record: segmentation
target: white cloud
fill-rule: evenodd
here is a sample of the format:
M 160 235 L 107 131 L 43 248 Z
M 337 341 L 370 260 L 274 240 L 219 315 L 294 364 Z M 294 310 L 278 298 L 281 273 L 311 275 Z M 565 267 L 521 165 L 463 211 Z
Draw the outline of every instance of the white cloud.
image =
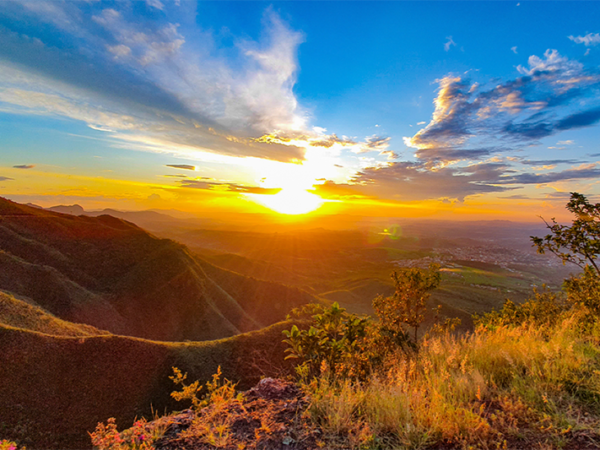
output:
M 450 50 L 451 46 L 456 46 L 456 44 L 453 40 L 452 36 L 449 36 L 445 39 L 449 40 L 445 43 L 444 44 L 444 49 L 447 53 Z
M 36 73 L 0 63 L 0 109 L 17 113 L 51 114 L 85 122 L 91 128 L 111 133 L 110 139 L 140 142 L 138 147 L 165 145 L 165 152 L 177 147 L 177 152 L 209 151 L 231 156 L 268 158 L 280 161 L 303 160 L 304 150 L 292 145 L 255 142 L 254 138 L 268 133 L 313 135 L 317 132 L 308 128 L 308 116 L 299 104 L 293 90 L 298 69 L 297 50 L 303 39 L 303 34 L 293 30 L 269 8 L 264 15 L 262 36 L 260 40 L 238 39 L 233 50 L 222 51 L 214 45 L 213 37 L 182 16 L 170 23 L 163 18 L 155 22 L 147 22 L 131 16 L 129 9 L 102 8 L 88 18 L 75 10 L 81 4 L 50 2 L 24 2 L 28 12 L 41 16 L 56 9 L 55 22 L 60 18 L 61 30 L 69 30 L 81 50 L 71 53 L 47 46 L 38 39 L 16 34 L 0 35 L 4 44 L 15 47 L 14 55 L 25 54 L 33 47 L 44 58 L 55 63 L 36 67 Z M 79 29 L 97 30 L 103 27 L 104 33 L 79 33 Z M 88 71 L 74 78 L 80 67 Z M 93 48 L 93 62 L 88 58 Z M 57 64 L 66 60 L 70 66 Z M 194 38 L 188 44 L 187 34 Z
M 544 58 L 541 58 L 536 55 L 533 55 L 528 58 L 529 69 L 528 69 L 520 65 L 516 69 L 521 73 L 527 75 L 533 75 L 537 72 L 560 72 L 562 78 L 570 78 L 576 73 L 581 73 L 583 66 L 580 62 L 570 60 L 566 57 L 560 55 L 557 50 L 548 49 L 544 54 Z
M 600 44 L 600 33 L 589 33 L 584 36 L 568 36 L 569 39 L 576 43 L 583 44 L 587 47 L 594 46 Z
M 146 2 L 149 6 L 157 9 L 162 10 L 164 9 L 164 6 L 160 0 L 146 0 Z
M 517 46 L 513 46 L 512 48 L 511 46 L 511 50 L 516 54 L 517 54 Z

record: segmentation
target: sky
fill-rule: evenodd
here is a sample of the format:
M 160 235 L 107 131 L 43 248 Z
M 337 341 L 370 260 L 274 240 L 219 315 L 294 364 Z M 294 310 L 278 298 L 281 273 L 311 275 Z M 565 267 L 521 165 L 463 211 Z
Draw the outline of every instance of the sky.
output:
M 221 211 L 338 214 L 455 219 L 506 219 L 533 222 L 543 217 L 565 217 L 564 206 L 573 190 L 595 198 L 600 192 L 600 3 L 523 1 L 413 2 L 306 1 L 254 2 L 163 0 L 112 1 L 6 0 L 0 3 L 0 196 L 44 206 L 78 203 L 87 209 L 176 209 L 201 214 L 217 214 Z

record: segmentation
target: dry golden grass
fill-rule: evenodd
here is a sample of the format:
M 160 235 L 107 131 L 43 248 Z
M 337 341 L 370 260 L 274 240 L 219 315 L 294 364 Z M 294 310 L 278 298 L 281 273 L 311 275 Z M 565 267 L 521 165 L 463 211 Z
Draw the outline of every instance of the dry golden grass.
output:
M 577 325 L 577 317 L 565 318 L 552 328 L 536 326 L 502 327 L 489 331 L 482 329 L 465 336 L 444 335 L 423 340 L 418 361 L 397 355 L 386 361 L 385 369 L 366 383 L 334 382 L 324 376 L 308 384 L 307 388 L 313 400 L 310 410 L 313 420 L 321 426 L 329 448 L 403 449 L 438 448 L 515 448 L 598 448 L 600 441 L 600 350 L 597 330 L 590 333 L 582 333 Z

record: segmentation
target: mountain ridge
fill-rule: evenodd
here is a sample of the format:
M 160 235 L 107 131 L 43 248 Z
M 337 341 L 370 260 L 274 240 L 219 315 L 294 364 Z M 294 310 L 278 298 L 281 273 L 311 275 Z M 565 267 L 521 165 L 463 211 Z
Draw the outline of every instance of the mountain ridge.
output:
M 218 339 L 261 328 L 283 319 L 291 308 L 317 300 L 304 291 L 275 283 L 252 279 L 214 266 L 190 253 L 186 247 L 169 239 L 161 239 L 125 220 L 106 215 L 96 217 L 76 216 L 31 207 L 0 198 L 0 289 L 30 298 L 49 312 L 65 320 L 85 323 L 114 333 L 167 341 Z

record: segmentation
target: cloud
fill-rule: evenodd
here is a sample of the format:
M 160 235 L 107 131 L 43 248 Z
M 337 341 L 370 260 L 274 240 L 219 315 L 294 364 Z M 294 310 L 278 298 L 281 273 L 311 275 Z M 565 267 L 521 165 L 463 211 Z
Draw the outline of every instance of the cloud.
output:
M 0 181 L 10 181 L 15 179 L 7 177 L 1 176 L 0 177 Z
M 181 180 L 179 183 L 180 187 L 187 188 L 221 191 L 226 191 L 243 193 L 265 195 L 274 195 L 281 191 L 281 188 L 265 188 L 254 186 L 249 186 L 232 183 L 228 183 L 212 182 L 196 180 Z
M 396 153 L 390 150 L 385 150 L 381 152 L 380 153 L 381 156 L 386 156 L 388 160 L 392 160 L 400 158 L 398 157 L 400 156 Z
M 583 44 L 587 47 L 594 46 L 600 44 L 600 33 L 589 33 L 584 36 L 568 36 L 568 38 L 574 42 L 579 44 Z
M 568 130 L 592 126 L 600 122 L 600 105 L 598 93 L 600 86 L 600 74 L 585 69 L 581 63 L 567 59 L 553 50 L 548 50 L 543 57 L 530 56 L 527 67 L 518 66 L 519 77 L 491 85 L 475 83 L 465 77 L 450 75 L 438 80 L 439 87 L 434 102 L 435 108 L 430 122 L 412 137 L 405 138 L 405 144 L 415 149 L 416 162 L 393 162 L 385 166 L 365 168 L 347 183 L 360 194 L 404 201 L 448 198 L 462 200 L 467 196 L 517 189 L 525 185 L 598 178 L 600 169 L 592 164 L 577 165 L 582 161 L 574 159 L 541 160 L 510 156 L 511 152 L 522 151 L 532 145 L 538 144 L 540 139 Z M 573 167 L 559 171 L 552 171 L 557 165 L 568 165 Z
M 136 15 L 129 1 L 119 2 L 107 7 L 102 3 L 38 1 L 14 1 L 4 5 L 0 15 L 10 18 L 0 28 L 0 108 L 13 113 L 61 116 L 85 122 L 90 128 L 106 133 L 119 146 L 119 141 L 136 142 L 138 150 L 159 151 L 184 156 L 203 151 L 237 157 L 254 157 L 286 162 L 300 161 L 305 157 L 303 148 L 275 143 L 255 143 L 255 137 L 276 131 L 281 134 L 307 131 L 307 114 L 300 106 L 294 93 L 297 71 L 297 50 L 304 38 L 302 34 L 293 30 L 270 8 L 264 14 L 261 39 L 236 38 L 234 49 L 218 49 L 211 33 L 200 29 L 194 21 L 193 3 L 183 4 L 177 9 L 157 0 L 147 2 L 149 9 L 162 10 L 159 14 Z M 68 42 L 65 46 L 52 45 L 58 40 Z
M 375 135 L 371 136 L 366 138 L 365 143 L 363 147 L 368 151 L 383 151 L 389 147 L 390 137 L 383 137 Z
M 578 160 L 570 159 L 555 159 L 553 160 L 520 160 L 519 163 L 521 164 L 535 166 L 542 166 L 562 164 L 569 164 L 571 165 L 580 163 Z
M 596 164 L 586 164 L 574 168 L 558 172 L 554 172 L 542 174 L 523 173 L 502 179 L 496 182 L 499 184 L 541 184 L 552 183 L 560 181 L 565 181 L 600 177 L 600 168 L 598 168 Z
M 35 165 L 14 165 L 13 168 L 20 169 L 31 169 L 35 167 Z
M 517 51 L 517 46 L 513 46 L 512 48 L 511 46 L 511 51 L 513 51 L 513 53 L 518 54 Z
M 452 36 L 449 36 L 446 38 L 448 42 L 444 43 L 444 49 L 447 53 L 450 50 L 451 46 L 456 46 L 456 44 L 453 40 Z
M 428 125 L 413 136 L 405 139 L 406 145 L 417 149 L 417 157 L 422 160 L 449 163 L 462 160 L 475 159 L 491 154 L 525 147 L 541 139 L 567 130 L 591 126 L 600 121 L 600 105 L 597 100 L 600 86 L 600 75 L 594 72 L 586 71 L 580 63 L 563 57 L 554 50 L 548 50 L 542 58 L 530 56 L 528 69 L 519 65 L 518 70 L 523 76 L 489 87 L 483 86 L 457 76 L 447 76 L 438 81 L 439 87 L 432 119 Z M 574 107 L 581 108 L 580 103 L 585 100 L 588 107 L 582 111 L 573 112 Z
M 573 145 L 574 143 L 574 141 L 572 140 L 564 140 L 562 141 L 558 141 L 556 144 L 556 145 L 561 146 Z
M 180 169 L 195 171 L 196 170 L 196 166 L 192 165 L 182 164 L 170 164 L 165 166 L 168 167 Z
M 414 201 L 447 198 L 462 200 L 469 195 L 493 192 L 502 192 L 514 188 L 506 186 L 497 186 L 493 184 L 499 180 L 507 167 L 501 164 L 478 164 L 462 169 L 447 167 L 436 170 L 428 170 L 423 164 L 407 162 L 396 162 L 384 167 L 375 167 L 367 168 L 357 174 L 349 184 L 326 183 L 324 190 L 317 188 L 316 192 L 320 195 L 329 195 L 335 199 L 335 195 L 351 195 L 369 198 L 380 198 L 399 201 Z

